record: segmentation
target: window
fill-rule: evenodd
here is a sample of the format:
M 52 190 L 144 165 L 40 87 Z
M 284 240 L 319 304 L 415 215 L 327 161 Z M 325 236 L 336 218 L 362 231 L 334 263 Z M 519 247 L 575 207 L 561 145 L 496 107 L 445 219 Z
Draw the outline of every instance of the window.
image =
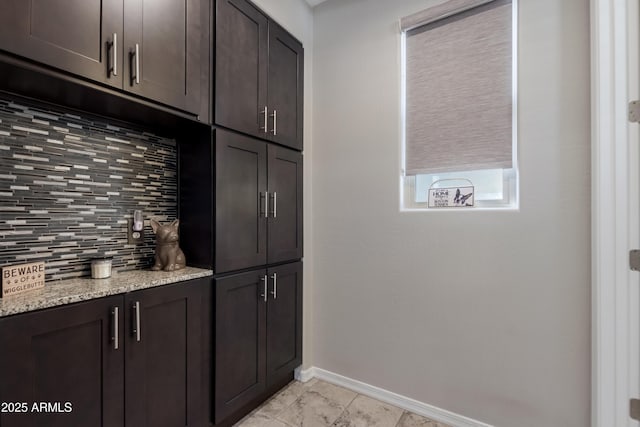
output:
M 403 62 L 403 114 L 404 122 L 402 180 L 402 207 L 406 209 L 426 209 L 429 188 L 467 186 L 470 180 L 474 187 L 474 205 L 480 207 L 517 208 L 516 113 L 515 90 L 515 0 L 450 0 L 441 4 L 401 19 Z

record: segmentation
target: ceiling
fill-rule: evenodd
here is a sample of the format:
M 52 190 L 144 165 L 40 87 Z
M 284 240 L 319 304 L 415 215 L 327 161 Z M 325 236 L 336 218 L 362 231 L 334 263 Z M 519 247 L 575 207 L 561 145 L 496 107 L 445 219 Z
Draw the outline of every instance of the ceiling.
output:
M 306 0 L 307 3 L 312 7 L 314 7 L 327 0 Z

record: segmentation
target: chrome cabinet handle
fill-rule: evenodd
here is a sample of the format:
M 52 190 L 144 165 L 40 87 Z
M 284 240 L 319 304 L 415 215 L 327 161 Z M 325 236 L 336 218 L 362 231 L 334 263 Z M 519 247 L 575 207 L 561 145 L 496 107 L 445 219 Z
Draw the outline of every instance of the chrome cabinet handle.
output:
M 264 193 L 264 195 L 261 191 L 259 194 L 259 202 L 260 206 L 259 211 L 259 215 L 260 217 L 265 216 L 263 217 L 268 218 L 269 213 L 268 209 L 269 201 L 269 193 L 267 192 Z M 264 210 L 263 207 L 263 199 L 264 201 Z
M 135 44 L 135 55 L 136 61 L 135 65 L 136 73 L 135 79 L 137 84 L 141 83 L 140 82 L 140 69 L 139 50 L 139 44 Z
M 268 133 L 268 109 L 266 105 L 263 110 L 261 112 L 263 115 L 264 122 L 264 126 L 261 126 L 260 129 L 265 131 L 264 132 L 264 133 Z
M 277 299 L 277 273 L 273 273 L 273 274 L 271 277 L 271 278 L 273 282 L 273 289 L 271 292 L 272 295 L 274 300 Z
M 113 330 L 111 335 L 111 339 L 113 342 L 113 346 L 114 350 L 119 350 L 119 307 L 112 307 L 111 315 L 112 313 L 112 324 Z
M 139 72 L 140 67 L 139 54 L 139 44 L 135 43 L 135 48 L 133 52 L 130 52 L 130 56 L 133 68 L 134 68 L 135 72 L 135 76 L 131 75 L 131 84 L 135 83 L 138 84 L 140 83 Z
M 133 304 L 134 316 L 134 323 L 132 332 L 135 337 L 137 343 L 141 341 L 140 313 L 140 305 L 139 301 L 137 301 Z
M 109 67 L 108 72 L 113 76 L 117 76 L 117 33 L 113 33 L 112 44 L 111 42 L 112 58 L 111 67 Z
M 259 296 L 263 298 L 264 302 L 267 302 L 268 294 L 268 288 L 267 290 L 268 284 L 268 277 L 269 276 L 265 275 L 261 278 L 261 280 L 263 283 L 263 293 Z
M 277 216 L 277 192 L 273 192 L 273 196 L 272 209 L 273 218 L 276 218 Z
M 277 112 L 274 108 L 272 115 L 271 113 L 270 117 L 273 117 L 273 128 L 271 132 L 275 137 L 277 134 Z

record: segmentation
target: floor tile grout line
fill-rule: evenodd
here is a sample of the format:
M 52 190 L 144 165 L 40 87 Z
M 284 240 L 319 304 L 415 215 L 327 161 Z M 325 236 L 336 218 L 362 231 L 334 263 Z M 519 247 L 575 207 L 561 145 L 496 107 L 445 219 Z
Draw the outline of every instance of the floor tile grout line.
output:
M 273 421 L 280 424 L 285 427 L 301 427 L 293 421 L 288 422 L 280 417 L 289 410 L 292 406 L 298 402 L 306 395 L 313 392 L 312 385 L 305 387 L 300 390 L 300 394 L 296 393 L 291 394 L 296 398 L 289 404 L 283 406 L 280 410 L 273 414 L 263 413 L 259 413 L 261 408 L 267 405 L 294 383 L 294 381 L 281 390 L 245 417 L 242 421 L 250 420 L 253 416 L 260 415 L 271 422 Z M 341 405 L 336 401 L 332 402 L 344 408 L 341 411 L 328 427 L 336 427 L 343 416 L 349 418 L 346 413 L 349 409 L 359 397 L 376 400 L 376 399 L 343 387 L 327 382 L 329 384 L 351 391 L 354 395 L 345 405 Z M 393 427 L 400 427 L 402 418 L 413 414 L 412 412 L 394 405 L 379 401 L 381 403 L 391 406 L 400 410 L 400 415 Z M 430 423 L 434 420 L 419 416 Z M 326 399 L 333 400 L 319 393 L 315 391 Z M 450 427 L 443 424 L 442 427 Z M 236 425 L 241 426 L 240 422 Z
M 394 426 L 395 427 L 399 427 L 401 420 L 402 422 L 403 417 L 407 411 L 401 408 L 399 409 L 402 409 L 402 412 L 398 420 Z
M 347 405 L 345 405 L 343 410 L 342 411 L 335 420 L 331 423 L 331 427 L 335 425 L 335 424 L 342 416 L 347 410 L 348 408 L 355 399 L 359 394 L 355 393 L 357 394 L 351 399 Z

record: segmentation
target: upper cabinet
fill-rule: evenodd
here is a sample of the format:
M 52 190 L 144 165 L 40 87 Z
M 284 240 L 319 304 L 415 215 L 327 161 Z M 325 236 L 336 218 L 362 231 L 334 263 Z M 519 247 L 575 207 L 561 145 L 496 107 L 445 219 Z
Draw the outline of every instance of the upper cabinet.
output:
M 73 74 L 83 78 L 129 92 L 196 115 L 201 111 L 202 97 L 207 95 L 206 77 L 208 73 L 209 8 L 207 0 L 188 0 L 181 2 L 164 0 L 4 0 L 0 17 L 0 49 Z
M 2 12 L 0 16 L 0 48 L 4 50 L 101 83 L 116 87 L 122 87 L 121 56 L 122 50 L 123 0 L 5 0 L 2 4 Z
M 202 22 L 202 17 L 208 17 L 209 9 L 207 0 L 188 0 L 184 1 L 166 0 L 124 0 L 124 42 L 123 85 L 125 90 L 196 114 L 200 106 L 200 96 L 207 96 L 201 89 L 201 62 L 208 62 L 206 52 L 201 46 L 208 46 L 208 38 L 202 39 L 203 32 L 208 35 L 208 18 Z
M 299 150 L 303 149 L 303 88 L 304 58 L 303 45 L 249 2 L 245 0 L 216 0 L 215 90 L 215 123 L 222 126 Z
M 268 127 L 267 131 L 271 140 L 298 150 L 303 149 L 303 49 L 301 44 L 277 24 L 270 22 L 269 31 L 268 109 Z
M 268 19 L 249 3 L 243 0 L 221 0 L 216 2 L 215 86 L 214 90 L 215 106 L 215 123 L 233 129 L 239 130 L 254 136 L 265 136 L 263 108 L 267 105 L 267 97 Z

